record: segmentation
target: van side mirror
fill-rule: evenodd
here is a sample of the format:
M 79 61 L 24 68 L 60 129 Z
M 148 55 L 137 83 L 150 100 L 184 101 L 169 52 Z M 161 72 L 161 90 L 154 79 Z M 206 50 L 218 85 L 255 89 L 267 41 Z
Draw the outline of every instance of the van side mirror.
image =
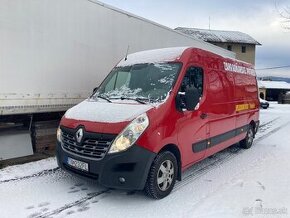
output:
M 177 110 L 181 112 L 184 110 L 193 111 L 198 103 L 199 101 L 200 95 L 198 89 L 192 86 L 193 87 L 189 87 L 185 88 L 185 92 L 179 92 L 176 97 L 175 101 Z
M 189 111 L 193 111 L 198 103 L 199 102 L 199 98 L 200 96 L 198 91 L 196 87 L 190 86 L 192 87 L 188 87 L 186 88 L 185 97 L 185 105 L 187 110 Z

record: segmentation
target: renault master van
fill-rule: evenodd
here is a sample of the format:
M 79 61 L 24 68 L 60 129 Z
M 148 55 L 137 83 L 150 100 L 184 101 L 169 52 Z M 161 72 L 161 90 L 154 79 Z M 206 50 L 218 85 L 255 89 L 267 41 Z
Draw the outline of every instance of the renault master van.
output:
M 119 62 L 90 97 L 66 112 L 61 121 L 57 133 L 57 161 L 61 168 L 74 174 L 97 180 L 101 185 L 112 188 L 131 190 L 144 190 L 146 194 L 155 199 L 161 199 L 168 195 L 172 190 L 176 181 L 182 179 L 182 172 L 190 166 L 236 143 L 240 143 L 241 147 L 247 149 L 251 147 L 259 124 L 259 107 L 258 92 L 255 72 L 253 66 L 249 64 L 220 56 L 211 52 L 196 48 L 178 47 L 139 52 L 130 55 Z

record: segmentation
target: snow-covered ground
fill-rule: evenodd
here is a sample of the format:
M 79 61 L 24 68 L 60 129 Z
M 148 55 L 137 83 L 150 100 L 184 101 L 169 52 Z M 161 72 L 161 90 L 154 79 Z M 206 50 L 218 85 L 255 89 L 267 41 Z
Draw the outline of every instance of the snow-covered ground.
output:
M 175 217 L 260 217 L 290 217 L 290 105 L 279 105 L 271 102 L 270 108 L 261 111 L 261 126 L 252 148 L 248 150 L 241 150 L 235 145 L 193 166 L 183 174 L 183 181 L 177 183 L 172 193 L 167 197 L 158 201 L 147 198 L 142 192 L 129 192 L 117 190 L 110 190 L 90 182 L 75 177 L 58 169 L 55 158 L 9 167 L 0 170 L 0 217 L 77 217 L 135 217 Z

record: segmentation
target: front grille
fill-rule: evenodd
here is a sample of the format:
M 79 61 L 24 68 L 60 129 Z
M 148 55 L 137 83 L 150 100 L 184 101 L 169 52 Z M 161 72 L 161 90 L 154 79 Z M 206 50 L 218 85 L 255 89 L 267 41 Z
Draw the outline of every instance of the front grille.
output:
M 75 136 L 76 131 L 70 129 L 66 129 L 62 128 L 62 145 L 63 149 L 67 151 L 81 156 L 90 158 L 95 159 L 102 159 L 105 155 L 114 139 L 115 139 L 116 135 L 110 134 L 96 133 L 84 132 L 84 134 L 83 139 L 81 143 L 77 143 Z

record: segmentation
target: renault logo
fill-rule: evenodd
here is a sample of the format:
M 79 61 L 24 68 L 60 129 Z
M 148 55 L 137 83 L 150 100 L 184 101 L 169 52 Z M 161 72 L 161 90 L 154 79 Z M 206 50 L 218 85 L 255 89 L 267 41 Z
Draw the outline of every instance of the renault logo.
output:
M 82 140 L 83 136 L 83 130 L 81 127 L 76 133 L 76 139 L 79 144 Z

